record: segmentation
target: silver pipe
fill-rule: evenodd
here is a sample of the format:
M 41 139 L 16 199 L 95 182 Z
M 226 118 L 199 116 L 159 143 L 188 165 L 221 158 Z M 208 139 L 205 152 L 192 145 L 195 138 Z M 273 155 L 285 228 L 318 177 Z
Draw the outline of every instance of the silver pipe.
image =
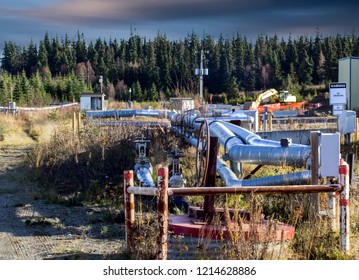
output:
M 258 178 L 245 180 L 239 180 L 230 168 L 226 164 L 223 160 L 217 157 L 217 171 L 221 178 L 223 179 L 226 186 L 265 186 L 284 185 L 307 184 L 309 184 L 311 180 L 311 171 L 307 170 L 300 172 L 294 172 L 294 173 L 271 176 L 262 178 Z
M 232 161 L 252 164 L 265 165 L 275 165 L 306 166 L 310 157 L 310 147 L 277 147 L 265 146 L 243 145 L 235 145 L 230 148 L 225 158 Z
M 274 176 L 270 176 L 263 178 L 258 178 L 246 180 L 239 180 L 235 174 L 220 157 L 217 157 L 216 171 L 220 176 L 224 182 L 225 186 L 236 186 L 234 185 L 243 186 L 248 186 L 279 185 L 302 184 L 309 184 L 311 177 L 311 172 L 307 170 L 301 172 L 297 172 L 289 174 L 278 175 Z M 196 147 L 197 145 L 197 139 L 193 137 L 185 137 L 185 140 L 193 146 Z M 181 131 L 178 129 L 173 127 L 174 130 L 179 133 Z
M 258 136 L 244 129 L 241 129 L 237 126 L 220 121 L 214 121 L 209 119 L 210 133 L 218 138 L 219 142 L 228 152 L 226 156 L 226 160 L 230 160 L 236 162 L 264 165 L 282 165 L 307 166 L 310 158 L 310 147 L 305 145 L 296 145 L 288 147 L 281 147 L 279 143 L 277 144 L 262 139 Z M 196 130 L 198 130 L 200 126 L 200 122 L 196 122 L 196 119 L 201 120 L 196 114 L 188 117 L 185 121 L 185 124 L 190 124 Z M 244 144 L 242 143 L 252 143 L 252 145 Z M 238 134 L 237 136 L 234 132 Z
M 125 117 L 136 117 L 134 116 L 143 117 L 147 117 L 166 118 L 171 116 L 175 113 L 167 110 L 143 110 L 127 109 L 123 109 L 122 110 L 118 110 L 96 111 L 87 111 L 86 113 L 86 117 L 89 118 L 105 118 L 112 117 L 116 118 Z
M 259 146 L 268 146 L 279 147 L 282 145 L 278 141 L 262 139 L 260 136 L 244 128 L 230 123 L 224 122 L 223 123 L 224 126 L 229 129 L 236 135 L 246 144 L 256 145 Z M 292 144 L 291 147 L 297 146 L 300 147 L 308 147 L 307 145 L 297 144 Z
M 222 122 L 218 121 L 213 121 L 209 124 L 211 136 L 212 135 L 219 138 L 218 139 L 218 140 L 220 144 L 228 150 L 232 147 L 239 144 L 243 144 L 243 141 L 238 137 L 229 129 L 224 126 Z
M 152 173 L 151 168 L 149 168 L 146 166 L 142 166 L 136 167 L 135 165 L 135 173 L 138 179 L 141 183 L 141 186 L 144 187 L 149 187 L 153 188 L 156 186 L 154 182 L 152 177 Z

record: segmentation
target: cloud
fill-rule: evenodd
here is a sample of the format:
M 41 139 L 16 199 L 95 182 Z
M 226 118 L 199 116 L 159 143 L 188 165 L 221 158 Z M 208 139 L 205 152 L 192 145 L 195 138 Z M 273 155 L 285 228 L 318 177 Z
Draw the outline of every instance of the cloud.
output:
M 49 29 L 59 29 L 63 28 L 65 33 L 69 30 L 79 30 L 84 33 L 88 29 L 99 32 L 107 32 L 119 30 L 128 30 L 131 25 L 139 31 L 143 30 L 154 34 L 158 31 L 173 34 L 180 34 L 184 36 L 192 31 L 215 35 L 223 34 L 229 36 L 238 32 L 245 35 L 249 33 L 257 35 L 261 33 L 272 34 L 287 34 L 298 31 L 314 34 L 317 26 L 322 30 L 337 32 L 350 32 L 359 28 L 356 12 L 359 8 L 359 3 L 347 0 L 338 1 L 334 0 L 303 0 L 299 1 L 283 0 L 61 0 L 32 0 L 34 6 L 18 4 L 15 6 L 0 4 L 0 15 L 14 19 L 32 21 Z

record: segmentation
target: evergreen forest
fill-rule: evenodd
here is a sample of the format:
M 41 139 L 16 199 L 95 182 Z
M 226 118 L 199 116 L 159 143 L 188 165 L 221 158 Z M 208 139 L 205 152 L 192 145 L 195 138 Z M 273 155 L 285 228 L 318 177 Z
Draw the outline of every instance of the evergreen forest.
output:
M 213 93 L 213 100 L 228 102 L 243 102 L 246 93 L 273 88 L 279 90 L 301 88 L 311 85 L 321 85 L 337 81 L 338 73 L 338 59 L 350 56 L 359 56 L 359 37 L 354 34 L 322 36 L 318 34 L 314 37 L 301 36 L 287 39 L 260 35 L 253 41 L 239 34 L 227 39 L 220 35 L 217 40 L 210 36 L 199 37 L 194 32 L 179 40 L 169 40 L 165 34 L 159 33 L 151 40 L 131 32 L 128 39 L 99 39 L 87 42 L 84 35 L 79 32 L 71 39 L 67 34 L 63 38 L 51 37 L 47 32 L 39 43 L 30 42 L 27 46 L 21 46 L 15 42 L 5 41 L 1 59 L 0 82 L 0 106 L 8 106 L 8 101 L 15 101 L 18 106 L 43 106 L 53 102 L 78 101 L 82 92 L 100 92 L 99 76 L 103 76 L 103 91 L 110 100 L 126 100 L 130 98 L 139 102 L 167 100 L 171 97 L 192 96 L 198 91 L 199 83 L 194 69 L 199 68 L 201 49 L 205 52 L 204 67 L 208 69 L 209 75 L 204 77 L 205 97 Z

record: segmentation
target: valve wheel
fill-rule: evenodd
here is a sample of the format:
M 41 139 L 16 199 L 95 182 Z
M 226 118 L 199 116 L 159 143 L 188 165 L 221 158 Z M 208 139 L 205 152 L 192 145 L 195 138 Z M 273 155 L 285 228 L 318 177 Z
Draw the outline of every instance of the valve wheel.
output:
M 207 120 L 204 120 L 201 124 L 199 131 L 197 142 L 196 153 L 196 181 L 195 186 L 198 187 L 204 186 L 206 180 L 208 168 L 209 161 L 210 143 L 210 136 L 209 125 Z

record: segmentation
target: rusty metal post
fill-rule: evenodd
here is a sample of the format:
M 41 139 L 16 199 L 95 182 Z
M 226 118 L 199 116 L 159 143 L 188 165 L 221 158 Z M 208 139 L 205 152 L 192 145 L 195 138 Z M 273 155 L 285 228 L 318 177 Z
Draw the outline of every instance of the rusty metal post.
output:
M 346 162 L 341 159 L 339 169 L 339 183 L 343 186 L 343 190 L 340 195 L 340 220 L 341 248 L 344 253 L 349 254 L 350 250 L 349 229 L 350 231 L 349 217 L 350 213 L 349 208 L 349 166 Z
M 318 131 L 314 131 L 310 133 L 311 155 L 311 184 L 314 185 L 318 185 L 319 183 L 319 140 L 320 132 Z M 319 194 L 312 194 L 310 197 L 310 208 L 307 210 L 311 210 L 313 212 L 310 212 L 311 216 L 315 219 L 317 216 L 319 212 Z
M 133 186 L 134 182 L 133 177 L 133 172 L 134 171 L 130 170 L 128 171 L 124 171 L 124 188 L 125 220 L 125 226 L 126 228 L 125 233 L 126 247 L 127 253 L 131 253 L 132 252 L 133 244 L 133 227 L 135 220 L 135 214 L 134 195 L 127 192 L 128 188 Z
M 215 186 L 216 184 L 216 171 L 217 157 L 219 145 L 217 137 L 210 137 L 210 145 L 209 150 L 210 148 L 208 163 L 209 161 L 207 172 L 205 184 L 205 187 L 210 186 Z M 207 219 L 208 223 L 211 223 L 213 219 L 215 212 L 214 204 L 215 202 L 215 196 L 213 195 L 208 195 L 204 197 L 204 211 L 205 219 Z
M 157 251 L 156 258 L 160 260 L 166 260 L 168 252 L 168 193 L 167 195 L 168 187 L 168 168 L 158 168 L 158 190 L 159 192 L 157 198 L 157 212 L 158 226 L 157 247 Z

